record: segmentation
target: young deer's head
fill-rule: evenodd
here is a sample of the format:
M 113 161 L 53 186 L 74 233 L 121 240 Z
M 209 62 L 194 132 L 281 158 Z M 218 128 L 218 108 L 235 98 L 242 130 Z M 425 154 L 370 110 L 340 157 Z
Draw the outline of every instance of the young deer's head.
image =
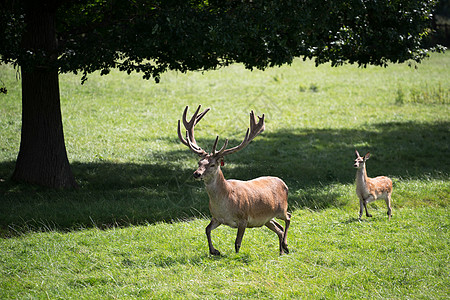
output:
M 264 130 L 264 113 L 259 119 L 257 124 L 256 117 L 252 110 L 250 114 L 250 127 L 247 131 L 244 140 L 237 146 L 227 149 L 226 148 L 228 144 L 228 139 L 226 139 L 224 144 L 220 150 L 216 150 L 219 137 L 217 136 L 212 148 L 212 152 L 208 153 L 200 147 L 198 146 L 194 136 L 194 127 L 210 109 L 208 108 L 200 114 L 199 113 L 201 106 L 200 105 L 188 123 L 186 117 L 188 109 L 187 105 L 183 113 L 183 123 L 186 130 L 185 138 L 184 139 L 181 133 L 181 129 L 180 120 L 178 120 L 178 136 L 181 142 L 190 148 L 193 152 L 201 157 L 200 161 L 198 163 L 198 168 L 193 175 L 196 179 L 202 179 L 206 180 L 215 176 L 219 172 L 221 163 L 223 162 L 223 157 L 236 152 L 244 148 L 259 134 Z
M 370 153 L 368 152 L 365 156 L 361 157 L 358 152 L 359 151 L 355 150 L 355 154 L 356 156 L 355 160 L 354 167 L 358 169 L 363 168 L 366 161 L 367 160 L 370 158 Z

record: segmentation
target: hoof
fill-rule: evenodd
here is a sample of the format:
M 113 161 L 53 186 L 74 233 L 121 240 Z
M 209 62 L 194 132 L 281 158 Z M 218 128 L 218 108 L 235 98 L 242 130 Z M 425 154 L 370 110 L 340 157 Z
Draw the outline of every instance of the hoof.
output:
M 220 256 L 220 252 L 218 250 L 214 249 L 211 251 L 210 250 L 210 254 L 216 256 Z

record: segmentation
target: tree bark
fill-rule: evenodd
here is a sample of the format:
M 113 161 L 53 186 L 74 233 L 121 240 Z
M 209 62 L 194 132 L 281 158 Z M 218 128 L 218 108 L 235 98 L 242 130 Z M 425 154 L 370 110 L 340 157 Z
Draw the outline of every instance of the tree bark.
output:
M 55 188 L 73 188 L 77 186 L 69 164 L 65 146 L 60 105 L 58 70 L 52 63 L 57 57 L 57 47 L 55 25 L 55 9 L 38 1 L 30 1 L 25 13 L 26 31 L 21 42 L 25 49 L 38 55 L 42 54 L 43 58 L 39 60 L 39 64 L 31 67 L 27 66 L 21 66 L 22 82 L 22 124 L 20 148 L 12 180 L 29 183 Z

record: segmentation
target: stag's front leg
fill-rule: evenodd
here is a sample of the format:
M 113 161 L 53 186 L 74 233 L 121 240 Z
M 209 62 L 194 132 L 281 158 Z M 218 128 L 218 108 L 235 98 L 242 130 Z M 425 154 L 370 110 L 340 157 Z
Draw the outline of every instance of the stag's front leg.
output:
M 241 244 L 245 230 L 247 226 L 247 222 L 245 221 L 243 221 L 238 224 L 238 228 L 237 237 L 235 243 L 235 249 L 236 253 L 238 253 L 241 246 Z
M 211 255 L 220 255 L 220 252 L 216 249 L 213 246 L 211 238 L 211 231 L 218 227 L 221 224 L 217 219 L 213 218 L 212 217 L 211 221 L 208 226 L 207 225 L 205 232 L 206 230 L 207 239 L 208 241 L 209 251 Z

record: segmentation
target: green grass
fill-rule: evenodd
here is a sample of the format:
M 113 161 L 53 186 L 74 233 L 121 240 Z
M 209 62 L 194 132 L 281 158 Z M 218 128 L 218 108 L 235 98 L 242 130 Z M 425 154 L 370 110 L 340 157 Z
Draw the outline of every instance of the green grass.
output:
M 238 64 L 212 72 L 182 74 L 169 72 L 163 75 L 160 84 L 116 72 L 104 77 L 95 74 L 81 87 L 79 75 L 60 75 L 62 110 L 68 156 L 80 188 L 73 191 L 50 190 L 34 186 L 17 185 L 9 181 L 20 144 L 21 91 L 16 72 L 8 66 L 0 65 L 0 79 L 8 89 L 8 95 L 0 95 L 0 260 L 0 299 L 49 298 L 53 299 L 138 298 L 312 298 L 390 298 L 445 299 L 449 293 L 449 241 L 448 237 L 450 185 L 449 132 L 450 54 L 439 54 L 425 61 L 416 69 L 401 64 L 386 68 L 345 66 L 333 69 L 326 65 L 315 68 L 313 62 L 296 60 L 292 66 L 249 72 Z M 213 241 L 224 256 L 216 258 L 209 257 L 204 229 L 209 216 L 207 196 L 202 183 L 191 178 L 198 159 L 177 139 L 176 124 L 186 104 L 194 109 L 199 104 L 212 109 L 196 129 L 197 142 L 209 150 L 217 134 L 234 145 L 240 142 L 248 125 L 248 112 L 266 113 L 266 131 L 244 150 L 227 158 L 223 170 L 227 178 L 249 179 L 264 175 L 280 176 L 290 188 L 289 203 L 293 216 L 289 240 L 291 254 L 279 258 L 277 237 L 266 228 L 247 230 L 239 255 L 234 253 L 235 230 L 223 226 L 213 231 Z M 355 193 L 353 161 L 355 147 L 361 153 L 372 152 L 367 167 L 369 176 L 388 175 L 394 180 L 393 219 L 388 223 L 383 201 L 369 205 L 374 217 L 357 223 L 358 201 Z
M 291 254 L 278 257 L 278 240 L 270 230 L 252 229 L 247 231 L 239 254 L 233 253 L 235 230 L 224 227 L 213 231 L 214 242 L 224 255 L 218 259 L 209 257 L 203 230 L 208 220 L 201 219 L 173 224 L 161 223 L 107 230 L 89 229 L 62 234 L 57 232 L 28 234 L 18 238 L 0 240 L 1 250 L 1 298 L 97 299 L 101 298 L 116 299 L 153 299 L 217 298 L 226 299 L 249 298 L 307 298 L 311 299 L 330 298 L 360 299 L 365 298 L 446 299 L 450 290 L 448 255 L 448 231 L 449 227 L 448 210 L 427 208 L 404 209 L 396 211 L 390 223 L 383 213 L 361 223 L 357 221 L 354 213 L 333 209 L 317 212 L 306 210 L 296 210 L 293 215 L 293 224 L 289 239 Z

